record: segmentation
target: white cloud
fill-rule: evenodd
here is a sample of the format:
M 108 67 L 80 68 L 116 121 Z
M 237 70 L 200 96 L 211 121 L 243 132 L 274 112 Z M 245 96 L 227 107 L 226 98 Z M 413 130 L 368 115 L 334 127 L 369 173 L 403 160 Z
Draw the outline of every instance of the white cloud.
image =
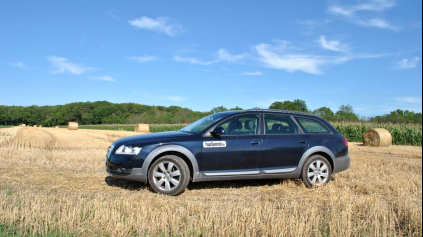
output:
M 349 17 L 352 17 L 356 12 L 363 11 L 382 11 L 391 7 L 395 6 L 395 1 L 393 0 L 372 0 L 368 1 L 361 1 L 360 4 L 356 5 L 349 5 L 343 6 L 337 5 L 333 5 L 328 8 L 331 13 L 338 14 Z
M 367 27 L 374 27 L 391 30 L 396 31 L 398 31 L 402 28 L 393 25 L 383 19 L 375 18 L 376 19 L 364 20 L 356 20 L 357 24 Z
M 321 68 L 324 66 L 331 65 L 342 64 L 355 59 L 364 59 L 377 58 L 387 56 L 383 54 L 375 55 L 357 55 L 351 54 L 344 56 L 334 56 L 320 55 L 306 54 L 290 53 L 294 50 L 283 50 L 281 51 L 278 45 L 260 44 L 252 48 L 259 56 L 258 60 L 263 63 L 266 67 L 285 70 L 289 72 L 293 72 L 300 71 L 312 74 L 321 74 Z
M 345 8 L 340 6 L 330 6 L 329 11 L 330 12 L 335 14 L 339 14 L 344 16 L 351 17 L 354 13 L 354 11 L 350 9 Z
M 208 72 L 213 73 L 217 71 L 206 69 L 190 69 L 188 70 L 193 71 Z
M 155 56 L 151 56 L 146 55 L 142 56 L 135 56 L 128 58 L 131 60 L 132 60 L 136 61 L 140 63 L 144 63 L 158 60 L 159 59 Z
M 11 63 L 7 63 L 7 65 L 19 68 L 25 68 L 26 67 L 23 63 L 19 61 L 20 62 Z
M 116 14 L 114 9 L 112 9 L 107 12 L 110 17 L 116 20 L 120 20 L 120 17 Z
M 98 77 L 92 77 L 92 79 L 107 81 L 111 82 L 115 82 L 116 80 L 113 78 L 109 76 L 100 76 Z
M 243 72 L 243 75 L 250 76 L 259 76 L 263 75 L 261 71 L 248 72 L 247 70 L 247 72 Z
M 338 15 L 340 15 L 359 25 L 367 27 L 374 27 L 396 31 L 398 31 L 402 28 L 393 25 L 387 21 L 383 19 L 377 18 L 367 19 L 363 19 L 355 13 L 362 11 L 367 11 L 380 12 L 392 7 L 395 6 L 395 0 L 372 0 L 368 1 L 362 1 L 357 5 L 343 5 L 345 6 L 337 5 L 333 5 L 329 7 L 329 12 Z
M 147 93 L 143 93 L 144 96 L 150 98 L 164 100 L 172 101 L 177 102 L 179 102 L 187 100 L 185 97 L 169 95 L 154 95 L 154 96 Z
M 421 104 L 422 102 L 422 98 L 420 97 L 397 97 L 393 99 L 399 102 L 403 102 L 413 104 Z
M 205 66 L 213 64 L 219 62 L 217 61 L 202 61 L 195 58 L 183 57 L 176 56 L 175 58 L 174 56 L 175 61 L 180 62 L 184 62 L 192 64 L 196 64 Z
M 226 50 L 222 48 L 216 52 L 217 57 L 215 60 L 211 61 L 203 61 L 196 58 L 188 57 L 180 57 L 178 56 L 174 57 L 175 61 L 180 62 L 184 62 L 192 64 L 196 64 L 205 66 L 213 64 L 224 61 L 231 63 L 235 63 L 242 59 L 243 59 L 247 56 L 245 54 L 237 55 L 233 55 L 229 54 Z
M 259 60 L 267 66 L 267 67 L 279 69 L 283 69 L 289 72 L 303 71 L 304 72 L 314 74 L 320 74 L 319 68 L 324 62 L 318 57 L 311 55 L 299 55 L 291 54 L 279 55 L 272 51 L 271 45 L 265 44 L 261 44 L 254 47 L 256 51 L 260 56 Z
M 325 36 L 320 36 L 319 40 L 317 41 L 320 43 L 321 47 L 325 49 L 339 52 L 348 53 L 349 49 L 347 45 L 341 44 L 340 41 L 327 41 Z
M 300 71 L 312 74 L 321 74 L 321 67 L 329 65 L 342 64 L 355 59 L 377 58 L 385 56 L 387 55 L 382 54 L 377 55 L 355 54 L 349 52 L 349 46 L 341 43 L 338 41 L 330 41 L 326 40 L 325 36 L 321 36 L 319 40 L 320 43 L 323 48 L 334 51 L 347 53 L 347 55 L 336 56 L 324 55 L 318 55 L 309 53 L 303 54 L 298 52 L 305 51 L 309 52 L 314 50 L 291 47 L 289 41 L 273 40 L 276 43 L 271 45 L 263 43 L 250 48 L 259 57 L 254 57 L 250 54 L 244 53 L 245 54 L 233 55 L 229 54 L 226 50 L 220 49 L 217 53 L 217 59 L 209 61 L 204 61 L 196 58 L 175 56 L 174 61 L 206 66 L 225 61 L 231 63 L 241 63 L 240 60 L 245 59 L 260 61 L 265 67 L 285 70 L 292 73 L 298 71 Z M 252 76 L 258 76 L 263 74 L 259 71 L 257 72 L 244 72 L 243 75 Z
M 181 32 L 183 28 L 182 25 L 175 23 L 169 23 L 170 19 L 166 17 L 161 17 L 154 19 L 145 16 L 140 18 L 128 21 L 129 24 L 138 28 L 143 29 L 149 30 L 157 32 L 166 34 L 170 36 L 175 36 Z
M 55 69 L 52 73 L 62 73 L 69 72 L 74 74 L 79 75 L 83 74 L 90 70 L 94 70 L 94 68 L 88 67 L 70 62 L 68 59 L 54 56 L 50 56 L 46 58 L 52 65 Z
M 236 62 L 244 58 L 246 56 L 244 55 L 232 55 L 228 53 L 225 49 L 221 49 L 217 52 L 218 56 L 218 61 Z
M 411 59 L 404 59 L 400 61 L 395 64 L 395 69 L 406 69 L 415 68 L 420 60 L 422 59 L 418 57 L 415 57 Z

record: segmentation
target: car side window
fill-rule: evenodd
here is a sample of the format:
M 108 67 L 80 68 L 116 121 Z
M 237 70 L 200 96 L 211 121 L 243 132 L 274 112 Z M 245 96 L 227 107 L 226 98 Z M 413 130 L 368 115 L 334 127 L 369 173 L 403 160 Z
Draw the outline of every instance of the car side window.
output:
M 266 134 L 297 134 L 299 133 L 297 125 L 295 123 L 290 117 L 286 116 L 265 115 L 265 126 Z
M 297 120 L 301 125 L 306 133 L 330 133 L 330 130 L 320 122 L 316 120 L 309 119 L 297 117 Z
M 224 122 L 223 124 L 219 125 L 225 129 L 225 135 L 254 135 L 259 134 L 259 128 L 258 124 L 259 120 L 259 115 L 257 114 L 248 114 L 250 115 L 246 115 L 238 116 L 229 120 Z

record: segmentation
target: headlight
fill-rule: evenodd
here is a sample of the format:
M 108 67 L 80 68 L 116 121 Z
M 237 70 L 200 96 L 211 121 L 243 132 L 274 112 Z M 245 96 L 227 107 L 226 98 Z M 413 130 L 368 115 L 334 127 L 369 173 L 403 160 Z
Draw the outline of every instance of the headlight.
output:
M 143 148 L 137 147 L 126 146 L 122 145 L 115 151 L 115 154 L 120 155 L 138 155 L 142 149 Z

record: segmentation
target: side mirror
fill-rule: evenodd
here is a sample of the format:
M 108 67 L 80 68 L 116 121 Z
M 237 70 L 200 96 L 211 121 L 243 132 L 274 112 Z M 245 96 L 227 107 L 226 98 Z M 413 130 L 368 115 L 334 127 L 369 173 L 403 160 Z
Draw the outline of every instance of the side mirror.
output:
M 225 135 L 225 131 L 223 127 L 217 127 L 210 133 L 213 135 Z

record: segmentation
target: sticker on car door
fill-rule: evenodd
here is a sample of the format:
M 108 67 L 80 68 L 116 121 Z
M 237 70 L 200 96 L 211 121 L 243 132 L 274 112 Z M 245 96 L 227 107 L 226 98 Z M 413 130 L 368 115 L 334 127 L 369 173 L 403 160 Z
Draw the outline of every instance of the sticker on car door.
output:
M 203 142 L 203 147 L 206 148 L 215 148 L 226 147 L 226 141 L 219 141 L 217 142 Z

